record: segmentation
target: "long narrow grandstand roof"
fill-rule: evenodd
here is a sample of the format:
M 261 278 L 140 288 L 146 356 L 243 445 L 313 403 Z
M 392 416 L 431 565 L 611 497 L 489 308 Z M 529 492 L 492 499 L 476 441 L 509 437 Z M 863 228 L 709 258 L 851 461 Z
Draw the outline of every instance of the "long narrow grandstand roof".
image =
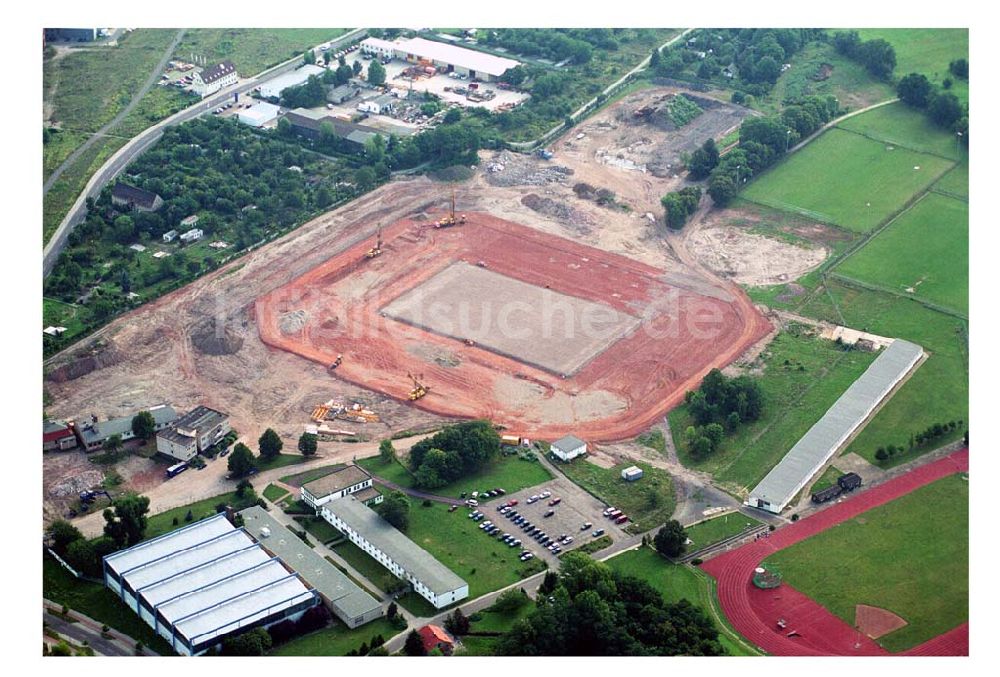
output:
M 812 476 L 865 420 L 882 400 L 919 360 L 924 351 L 920 346 L 897 338 L 884 350 L 858 379 L 852 383 L 823 416 L 806 433 L 750 493 L 749 504 L 756 507 L 758 498 L 765 501 L 779 511 L 785 507 Z

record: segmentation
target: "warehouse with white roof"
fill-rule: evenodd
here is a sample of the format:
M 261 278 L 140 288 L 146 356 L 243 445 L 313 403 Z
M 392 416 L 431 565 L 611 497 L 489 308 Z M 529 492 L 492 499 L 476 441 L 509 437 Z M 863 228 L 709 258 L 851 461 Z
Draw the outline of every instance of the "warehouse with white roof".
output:
M 319 595 L 276 557 L 272 556 L 243 530 L 235 527 L 224 514 L 220 514 L 108 556 L 103 559 L 105 584 L 175 649 L 180 655 L 197 655 L 217 646 L 230 633 L 268 626 L 286 619 L 297 619 L 309 608 L 321 603 Z
M 806 433 L 750 493 L 746 505 L 779 514 L 804 486 L 863 423 L 890 392 L 914 367 L 923 356 L 923 349 L 918 345 L 896 338 Z
M 456 72 L 470 78 L 485 81 L 495 81 L 508 70 L 521 64 L 516 60 L 458 46 L 417 37 L 390 42 L 375 38 L 368 38 L 361 43 L 361 51 L 384 57 L 398 58 L 412 63 L 429 62 L 442 72 Z
M 238 120 L 242 123 L 252 127 L 262 127 L 277 118 L 281 108 L 277 105 L 265 102 L 260 102 L 246 109 L 240 110 L 237 114 Z

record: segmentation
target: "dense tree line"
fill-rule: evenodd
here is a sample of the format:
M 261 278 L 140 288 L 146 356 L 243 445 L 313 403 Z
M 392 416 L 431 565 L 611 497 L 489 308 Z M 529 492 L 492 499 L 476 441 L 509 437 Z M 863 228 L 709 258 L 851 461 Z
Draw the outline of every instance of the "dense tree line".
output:
M 897 93 L 901 101 L 911 108 L 924 111 L 932 123 L 940 127 L 960 134 L 963 145 L 968 148 L 968 112 L 955 95 L 945 91 L 938 91 L 925 75 L 917 73 L 910 73 L 899 80 L 897 84 Z M 966 63 L 964 73 L 968 72 Z
M 409 515 L 410 501 L 401 491 L 390 491 L 385 494 L 382 502 L 375 505 L 374 510 L 384 519 L 395 528 L 401 531 L 407 531 L 409 524 Z
M 775 162 L 800 140 L 818 130 L 838 114 L 839 106 L 834 96 L 810 96 L 784 107 L 780 115 L 751 117 L 744 120 L 740 127 L 738 147 L 721 158 L 718 164 L 711 172 L 709 177 L 708 192 L 717 206 L 726 206 L 735 196 L 741 185 L 758 173 Z
M 874 77 L 885 80 L 889 80 L 896 65 L 895 49 L 885 39 L 875 39 L 867 41 L 862 41 L 857 31 L 844 31 L 834 33 L 832 37 L 832 43 L 837 52 L 863 65 Z
M 595 28 L 561 29 L 504 28 L 485 32 L 481 41 L 485 44 L 504 48 L 519 55 L 539 57 L 558 62 L 567 60 L 576 65 L 585 64 L 591 60 L 594 48 L 609 51 L 618 50 L 622 29 Z
M 409 460 L 417 485 L 423 488 L 432 489 L 445 485 L 465 475 L 473 473 L 496 461 L 500 455 L 500 437 L 491 424 L 485 419 L 460 423 L 446 427 L 434 435 L 418 442 L 411 448 Z
M 823 32 L 815 29 L 775 29 L 771 28 L 739 29 L 706 28 L 691 33 L 685 42 L 660 53 L 650 62 L 655 76 L 696 79 L 730 85 L 735 81 L 741 91 L 757 96 L 765 95 L 773 86 L 782 72 L 782 66 L 809 41 L 823 38 Z
M 636 656 L 719 655 L 723 653 L 715 628 L 704 611 L 685 600 L 667 604 L 658 591 L 641 579 L 614 571 L 604 563 L 595 561 L 583 554 L 571 552 L 564 556 L 556 584 L 549 597 L 541 599 L 534 611 L 499 639 L 497 646 L 499 655 L 518 656 L 580 656 L 603 655 Z
M 685 402 L 695 425 L 689 426 L 684 433 L 684 442 L 690 454 L 697 459 L 704 459 L 717 450 L 723 439 L 727 430 L 732 431 L 744 423 L 755 421 L 761 416 L 764 406 L 763 392 L 758 382 L 747 374 L 732 378 L 726 377 L 719 369 L 713 369 L 704 378 L 698 390 L 686 392 Z
M 713 138 L 708 138 L 702 146 L 694 151 L 687 163 L 688 171 L 688 178 L 691 180 L 702 180 L 708 177 L 713 169 L 718 165 L 720 158 L 720 153 Z

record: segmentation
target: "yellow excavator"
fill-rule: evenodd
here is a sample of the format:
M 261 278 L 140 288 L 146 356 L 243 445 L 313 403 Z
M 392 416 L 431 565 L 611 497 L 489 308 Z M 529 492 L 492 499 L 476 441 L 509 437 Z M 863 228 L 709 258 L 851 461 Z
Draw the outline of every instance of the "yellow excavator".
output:
M 435 223 L 435 228 L 444 228 L 464 224 L 466 221 L 466 215 L 464 214 L 456 217 L 455 204 L 456 206 L 455 192 L 453 189 L 451 200 L 449 213 L 444 217 Z
M 375 246 L 370 249 L 365 253 L 365 257 L 370 259 L 374 258 L 378 256 L 382 253 L 382 249 L 383 243 L 381 232 L 381 228 L 379 228 L 377 232 L 377 237 Z
M 425 396 L 428 392 L 429 388 L 420 382 L 417 377 L 408 372 L 407 375 L 411 380 L 413 384 L 413 387 L 408 396 L 409 401 L 415 401 Z M 419 379 L 423 379 L 423 374 L 419 375 Z

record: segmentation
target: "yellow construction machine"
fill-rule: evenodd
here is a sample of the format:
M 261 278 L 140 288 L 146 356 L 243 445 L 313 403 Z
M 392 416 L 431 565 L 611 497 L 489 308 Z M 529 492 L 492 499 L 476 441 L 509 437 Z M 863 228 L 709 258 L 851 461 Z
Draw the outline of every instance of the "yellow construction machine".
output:
M 449 214 L 447 215 L 435 223 L 435 228 L 443 228 L 466 223 L 466 215 L 464 214 L 456 217 L 455 204 L 456 206 L 455 191 L 453 191 L 451 199 Z
M 370 249 L 366 252 L 365 257 L 370 259 L 374 258 L 378 256 L 382 253 L 382 249 L 383 243 L 381 232 L 381 228 L 378 228 L 376 242 L 375 246 Z
M 418 378 L 408 372 L 407 375 L 411 380 L 413 384 L 413 387 L 408 396 L 409 401 L 415 401 L 425 396 L 430 388 L 422 384 Z M 419 379 L 423 378 L 423 374 L 419 375 Z

